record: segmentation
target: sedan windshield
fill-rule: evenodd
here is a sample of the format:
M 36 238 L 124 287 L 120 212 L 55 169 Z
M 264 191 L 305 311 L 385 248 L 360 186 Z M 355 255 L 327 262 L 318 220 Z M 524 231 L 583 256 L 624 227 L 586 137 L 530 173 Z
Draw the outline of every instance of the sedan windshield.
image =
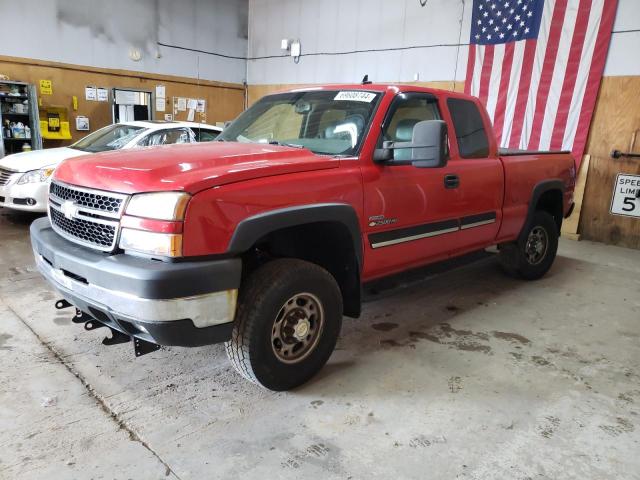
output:
M 218 139 L 220 141 L 261 143 L 287 145 L 307 148 L 315 153 L 334 155 L 356 155 L 359 149 L 381 94 L 368 91 L 337 91 L 317 90 L 312 91 L 284 93 L 265 97 L 252 106 L 222 132 Z
M 118 150 L 127 144 L 144 129 L 143 127 L 119 124 L 113 124 L 98 130 L 75 143 L 70 147 L 79 150 L 92 153 L 113 150 Z

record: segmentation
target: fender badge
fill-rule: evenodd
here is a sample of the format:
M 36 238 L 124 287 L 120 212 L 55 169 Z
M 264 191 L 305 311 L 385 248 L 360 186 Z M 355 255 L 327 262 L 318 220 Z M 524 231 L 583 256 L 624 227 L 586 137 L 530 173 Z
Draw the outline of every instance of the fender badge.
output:
M 397 222 L 397 218 L 387 218 L 386 219 L 384 215 L 375 215 L 377 216 L 373 216 L 369 217 L 369 227 L 372 227 L 388 225 L 393 224 Z

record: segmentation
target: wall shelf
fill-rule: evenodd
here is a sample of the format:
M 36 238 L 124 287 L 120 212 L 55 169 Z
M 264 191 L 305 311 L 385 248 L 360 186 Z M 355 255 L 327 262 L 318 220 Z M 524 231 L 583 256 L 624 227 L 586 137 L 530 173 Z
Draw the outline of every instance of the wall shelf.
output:
M 13 153 L 21 152 L 23 145 L 27 144 L 34 150 L 42 148 L 42 139 L 40 133 L 37 103 L 36 90 L 34 85 L 22 82 L 6 81 L 0 81 L 0 124 L 2 131 L 0 135 L 0 158 Z M 30 138 L 13 137 L 17 133 L 15 129 L 20 124 L 30 129 Z M 22 112 L 15 112 L 16 104 L 22 104 Z M 11 137 L 7 137 L 7 126 L 11 133 Z M 20 128 L 20 134 L 26 134 Z

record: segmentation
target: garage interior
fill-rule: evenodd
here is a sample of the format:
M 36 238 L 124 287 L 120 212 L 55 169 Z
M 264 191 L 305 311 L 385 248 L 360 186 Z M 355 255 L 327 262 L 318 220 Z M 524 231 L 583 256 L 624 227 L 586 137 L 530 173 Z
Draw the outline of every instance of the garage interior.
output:
M 640 341 L 640 217 L 610 213 L 618 175 L 640 176 L 640 65 L 633 52 L 640 50 L 640 4 L 634 0 L 553 0 L 537 4 L 567 4 L 579 14 L 614 4 L 611 33 L 584 146 L 580 156 L 573 214 L 564 221 L 557 259 L 546 277 L 531 283 L 502 276 L 493 250 L 452 262 L 424 267 L 364 285 L 361 318 L 344 318 L 338 344 L 327 365 L 308 383 L 289 392 L 271 392 L 243 380 L 227 361 L 223 344 L 192 348 L 168 347 L 136 359 L 129 344 L 103 346 L 104 331 L 88 332 L 71 320 L 71 310 L 56 310 L 53 303 L 60 298 L 35 267 L 28 226 L 40 215 L 0 207 L 0 479 L 284 478 L 436 478 L 501 479 L 640 478 Z M 148 120 L 195 121 L 222 128 L 262 97 L 280 91 L 328 84 L 359 84 L 365 75 L 377 83 L 395 83 L 465 92 L 473 8 L 482 0 L 339 1 L 229 0 L 75 2 L 2 1 L 3 25 L 0 31 L 0 85 L 21 82 L 29 87 L 29 110 L 13 112 L 32 126 L 31 137 L 3 138 L 3 154 L 66 146 L 128 114 L 116 101 L 116 91 L 147 93 Z

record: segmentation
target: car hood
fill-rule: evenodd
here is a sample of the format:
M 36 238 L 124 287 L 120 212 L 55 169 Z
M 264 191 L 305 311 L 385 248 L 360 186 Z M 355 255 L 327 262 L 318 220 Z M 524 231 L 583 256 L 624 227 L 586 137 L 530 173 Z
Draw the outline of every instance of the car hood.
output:
M 322 169 L 336 168 L 340 161 L 331 157 L 319 156 L 305 149 L 272 145 L 224 142 L 209 142 L 196 144 L 153 147 L 93 154 L 63 162 L 54 172 L 54 179 L 75 185 L 128 194 L 157 191 L 185 191 L 193 194 L 210 187 L 268 176 Z
M 19 172 L 25 172 L 42 168 L 53 165 L 55 166 L 65 159 L 87 154 L 86 152 L 66 147 L 37 150 L 12 154 L 0 159 L 0 168 L 5 168 Z

